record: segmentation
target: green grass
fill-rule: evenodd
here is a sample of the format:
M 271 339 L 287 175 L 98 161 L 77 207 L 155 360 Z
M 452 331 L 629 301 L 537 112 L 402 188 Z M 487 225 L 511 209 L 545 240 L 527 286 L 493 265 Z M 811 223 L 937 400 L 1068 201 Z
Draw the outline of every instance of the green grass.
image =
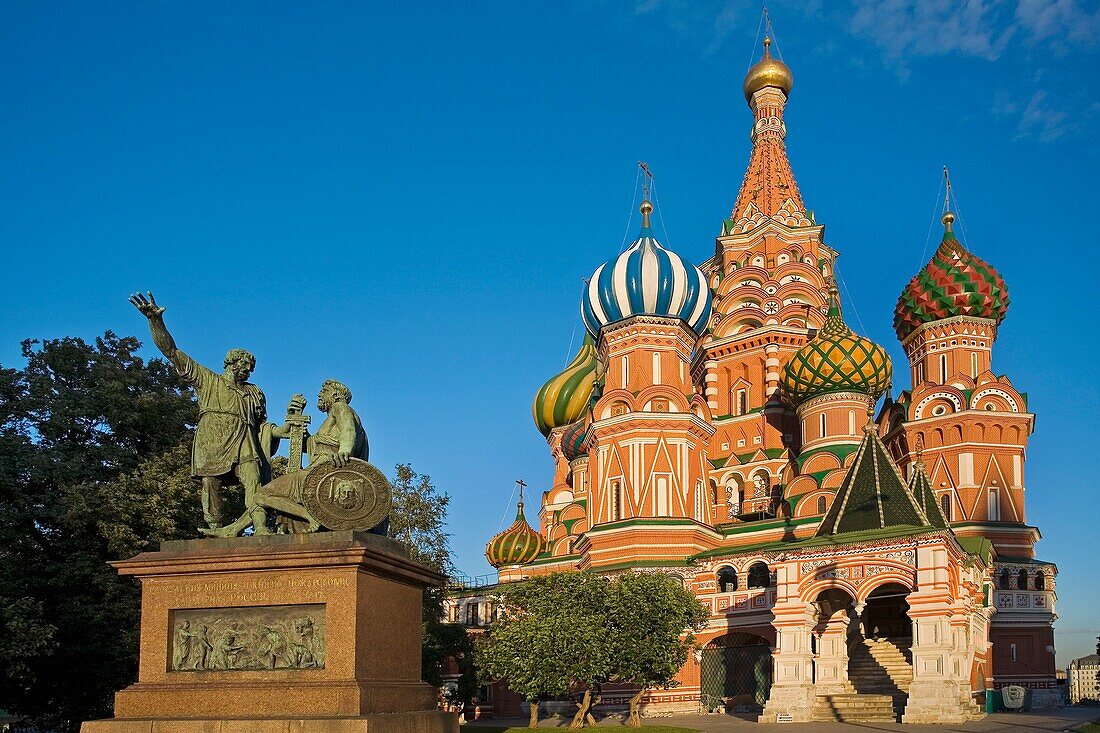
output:
M 1079 733 L 1100 733 L 1100 721 L 1092 721 L 1074 729 Z
M 636 731 L 640 733 L 701 733 L 693 727 L 677 727 L 673 725 L 643 725 L 639 727 L 629 727 L 628 731 Z M 530 730 L 526 725 L 518 727 L 505 727 L 501 725 L 483 725 L 476 723 L 471 724 L 467 723 L 465 729 L 479 733 L 525 733 Z M 550 727 L 559 727 L 563 731 L 569 731 L 569 721 L 565 721 L 563 725 L 539 725 L 540 729 L 550 729 Z M 611 725 L 603 724 L 598 727 L 627 727 L 624 725 Z

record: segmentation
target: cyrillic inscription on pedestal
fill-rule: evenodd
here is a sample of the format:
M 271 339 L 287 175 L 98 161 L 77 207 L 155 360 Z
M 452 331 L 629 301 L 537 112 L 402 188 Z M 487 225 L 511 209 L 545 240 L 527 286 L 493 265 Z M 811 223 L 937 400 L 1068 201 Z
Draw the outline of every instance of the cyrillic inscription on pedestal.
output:
M 325 668 L 326 632 L 326 604 L 310 604 L 233 608 L 211 608 L 174 610 L 169 614 L 172 645 L 168 668 L 168 672 L 201 672 L 229 670 L 318 669 Z

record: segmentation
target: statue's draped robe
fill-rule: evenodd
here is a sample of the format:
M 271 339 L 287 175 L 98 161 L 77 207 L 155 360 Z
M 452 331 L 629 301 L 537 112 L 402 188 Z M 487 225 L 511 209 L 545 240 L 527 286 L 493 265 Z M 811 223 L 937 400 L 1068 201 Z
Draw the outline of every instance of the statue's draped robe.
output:
M 236 384 L 196 362 L 182 351 L 176 350 L 171 360 L 181 377 L 193 386 L 197 394 L 200 414 L 192 449 L 192 476 L 197 478 L 230 474 L 239 463 L 260 462 L 262 467 L 266 466 L 270 449 L 265 450 L 261 444 L 270 442 L 270 424 L 266 424 L 266 402 L 262 390 L 250 383 Z

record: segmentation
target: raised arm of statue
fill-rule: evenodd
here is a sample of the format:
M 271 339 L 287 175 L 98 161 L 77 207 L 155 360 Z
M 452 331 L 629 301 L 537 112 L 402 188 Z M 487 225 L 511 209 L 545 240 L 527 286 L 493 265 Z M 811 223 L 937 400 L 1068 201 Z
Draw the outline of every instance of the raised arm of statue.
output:
M 135 293 L 130 296 L 129 301 L 147 318 L 154 343 L 157 347 L 170 361 L 183 378 L 197 387 L 201 384 L 206 374 L 210 372 L 177 348 L 175 341 L 167 329 L 162 316 L 166 309 L 158 305 L 152 293 L 147 294 Z
M 154 343 L 167 358 L 172 359 L 177 348 L 173 338 L 168 331 L 164 323 L 163 316 L 166 308 L 158 306 L 152 293 L 148 292 L 147 294 L 137 293 L 132 294 L 129 299 L 132 305 L 147 318 Z

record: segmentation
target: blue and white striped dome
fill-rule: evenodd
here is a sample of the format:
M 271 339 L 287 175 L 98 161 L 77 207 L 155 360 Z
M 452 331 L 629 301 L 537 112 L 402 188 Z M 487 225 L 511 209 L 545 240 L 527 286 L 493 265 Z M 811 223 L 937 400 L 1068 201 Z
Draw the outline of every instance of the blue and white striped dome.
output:
M 711 294 L 704 275 L 697 267 L 686 262 L 674 252 L 667 250 L 654 238 L 650 224 L 651 203 L 644 201 L 641 206 L 642 226 L 638 239 L 614 260 L 603 264 L 594 272 L 582 296 L 581 313 L 586 329 L 596 338 L 600 329 L 634 315 L 650 315 L 680 318 L 698 335 L 705 329 L 711 310 Z

